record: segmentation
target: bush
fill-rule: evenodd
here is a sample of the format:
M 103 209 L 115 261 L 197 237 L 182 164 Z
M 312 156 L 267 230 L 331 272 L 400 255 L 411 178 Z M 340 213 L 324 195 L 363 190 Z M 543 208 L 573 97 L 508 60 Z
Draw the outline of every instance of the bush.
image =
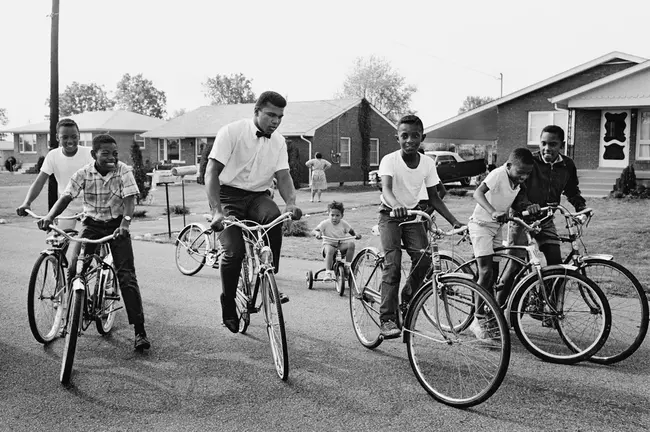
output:
M 146 217 L 147 210 L 135 210 L 133 213 L 133 217 L 136 218 L 142 218 Z
M 283 224 L 282 229 L 284 236 L 305 237 L 309 236 L 311 231 L 308 226 L 307 222 L 303 220 L 297 221 L 288 221 Z
M 636 177 L 635 172 L 633 166 L 630 165 L 623 170 L 621 175 L 619 179 L 617 179 L 612 192 L 621 192 L 624 196 L 629 194 L 636 189 Z
M 447 189 L 449 190 L 447 192 L 451 195 L 462 197 L 467 195 L 468 191 L 469 190 L 464 189 L 455 188 L 451 189 Z
M 146 173 L 146 169 L 143 163 L 142 153 L 138 143 L 134 142 L 131 148 L 131 157 L 133 165 L 133 172 L 137 186 L 140 191 L 137 201 L 138 204 L 145 200 L 151 188 L 149 178 Z
M 170 212 L 173 214 L 178 215 L 189 214 L 191 210 L 187 207 L 183 207 L 182 205 L 172 205 L 174 206 L 170 206 Z M 163 208 L 163 214 L 167 215 L 167 210 Z
M 44 162 L 45 156 L 40 156 L 35 167 L 36 173 L 39 173 Z

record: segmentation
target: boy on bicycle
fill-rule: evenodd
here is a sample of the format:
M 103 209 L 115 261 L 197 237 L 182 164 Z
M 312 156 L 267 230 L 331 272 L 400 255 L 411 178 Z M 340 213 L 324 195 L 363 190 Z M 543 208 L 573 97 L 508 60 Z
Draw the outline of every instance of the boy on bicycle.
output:
M 351 241 L 347 241 L 343 242 L 330 239 L 343 238 L 353 236 L 357 239 L 361 238 L 361 234 L 356 234 L 347 221 L 343 220 L 344 210 L 344 206 L 342 202 L 332 201 L 328 206 L 328 210 L 329 218 L 320 222 L 312 232 L 319 240 L 324 236 L 329 238 L 323 240 L 322 254 L 325 259 L 325 270 L 323 278 L 324 281 L 330 281 L 334 279 L 334 273 L 333 269 L 334 259 L 338 249 L 345 258 L 345 263 L 346 271 L 349 271 L 349 267 L 355 252 L 355 243 Z
M 64 192 L 46 216 L 37 222 L 40 229 L 47 230 L 54 219 L 65 210 L 72 200 L 83 192 L 83 202 L 84 218 L 79 236 L 84 238 L 97 239 L 111 234 L 115 237 L 110 243 L 115 267 L 129 322 L 134 325 L 135 335 L 135 350 L 150 349 L 150 344 L 144 326 L 144 315 L 139 287 L 135 272 L 134 257 L 129 229 L 135 206 L 135 200 L 139 192 L 131 167 L 118 160 L 118 152 L 116 140 L 106 133 L 93 137 L 91 154 L 95 162 L 85 166 L 73 174 Z M 87 245 L 87 252 L 92 253 L 92 245 Z M 106 293 L 114 295 L 118 293 Z
M 524 183 L 532 171 L 533 167 L 533 156 L 529 149 L 523 148 L 516 148 L 510 155 L 506 163 L 490 172 L 485 179 L 477 188 L 473 195 L 477 203 L 474 211 L 468 223 L 469 233 L 478 267 L 478 283 L 489 292 L 492 292 L 493 275 L 498 274 L 498 262 L 493 262 L 494 248 L 502 245 L 502 228 L 508 217 L 508 211 L 520 190 L 520 186 Z M 477 303 L 475 318 L 470 327 L 471 331 L 480 339 L 485 339 L 489 334 L 491 326 L 495 321 L 481 311 L 482 305 Z M 504 303 L 508 293 L 503 289 L 497 293 L 497 301 L 500 305 Z
M 402 304 L 406 305 L 424 279 L 431 263 L 427 254 L 420 251 L 428 249 L 428 238 L 424 224 L 412 224 L 398 225 L 406 220 L 408 210 L 418 208 L 419 196 L 424 184 L 428 195 L 427 210 L 430 214 L 434 209 L 455 227 L 463 226 L 450 212 L 437 193 L 436 186 L 440 182 L 433 159 L 420 154 L 418 150 L 425 137 L 423 123 L 417 116 L 408 115 L 401 118 L 398 123 L 397 139 L 402 149 L 383 156 L 378 170 L 382 185 L 381 203 L 378 222 L 381 244 L 385 254 L 385 263 L 382 274 L 380 316 L 380 332 L 387 339 L 400 337 L 401 331 L 396 323 L 398 310 L 399 287 L 401 272 L 402 241 L 412 261 L 412 271 L 405 284 L 402 294 Z

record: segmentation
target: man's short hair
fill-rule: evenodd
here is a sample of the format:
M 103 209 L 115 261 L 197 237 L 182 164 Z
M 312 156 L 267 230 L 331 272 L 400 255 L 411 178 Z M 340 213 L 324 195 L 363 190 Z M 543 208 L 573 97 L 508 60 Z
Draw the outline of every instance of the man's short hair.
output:
M 108 134 L 101 134 L 94 137 L 93 136 L 92 144 L 92 148 L 95 152 L 99 149 L 102 144 L 108 143 L 112 143 L 117 144 L 115 138 Z
M 56 126 L 56 130 L 58 134 L 58 132 L 60 127 L 74 127 L 76 128 L 78 133 L 79 133 L 79 128 L 76 122 L 73 120 L 69 118 L 65 118 L 60 120 L 59 120 Z
M 525 148 L 515 148 L 511 153 L 508 160 L 511 164 L 519 166 L 524 165 L 532 165 L 534 162 L 534 158 L 532 153 L 529 149 Z
M 564 131 L 560 126 L 554 125 L 546 125 L 542 130 L 540 134 L 540 136 L 545 132 L 549 133 L 554 134 L 563 142 L 565 139 L 565 135 Z
M 398 129 L 401 124 L 413 124 L 417 126 L 423 132 L 424 132 L 424 128 L 422 120 L 417 116 L 415 115 L 407 115 L 402 117 L 401 117 L 397 125 Z
M 340 211 L 343 216 L 344 212 L 344 204 L 341 202 L 336 201 L 332 201 L 332 202 L 328 204 L 328 212 L 333 209 L 336 209 Z
M 264 91 L 258 98 L 255 104 L 254 112 L 256 113 L 268 103 L 269 103 L 279 108 L 285 108 L 287 104 L 286 100 L 283 96 L 276 92 L 272 91 Z

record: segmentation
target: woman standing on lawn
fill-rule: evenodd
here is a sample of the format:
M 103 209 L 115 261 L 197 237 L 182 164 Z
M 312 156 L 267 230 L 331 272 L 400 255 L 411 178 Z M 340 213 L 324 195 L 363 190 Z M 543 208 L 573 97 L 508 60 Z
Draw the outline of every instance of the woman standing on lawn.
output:
M 316 194 L 319 202 L 321 202 L 321 194 L 323 190 L 327 189 L 327 183 L 325 171 L 331 167 L 331 163 L 323 158 L 321 152 L 316 152 L 314 159 L 311 159 L 306 162 L 306 166 L 312 169 L 311 180 L 311 197 L 310 202 L 314 202 Z

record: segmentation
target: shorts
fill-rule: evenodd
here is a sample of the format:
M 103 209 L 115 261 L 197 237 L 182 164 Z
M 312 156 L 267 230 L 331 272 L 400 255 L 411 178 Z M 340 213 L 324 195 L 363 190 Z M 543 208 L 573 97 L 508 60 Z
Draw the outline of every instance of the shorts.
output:
M 489 256 L 494 254 L 494 249 L 503 245 L 502 243 L 503 239 L 503 225 L 497 222 L 492 222 L 478 221 L 471 219 L 468 224 L 469 234 L 472 244 L 475 257 Z

